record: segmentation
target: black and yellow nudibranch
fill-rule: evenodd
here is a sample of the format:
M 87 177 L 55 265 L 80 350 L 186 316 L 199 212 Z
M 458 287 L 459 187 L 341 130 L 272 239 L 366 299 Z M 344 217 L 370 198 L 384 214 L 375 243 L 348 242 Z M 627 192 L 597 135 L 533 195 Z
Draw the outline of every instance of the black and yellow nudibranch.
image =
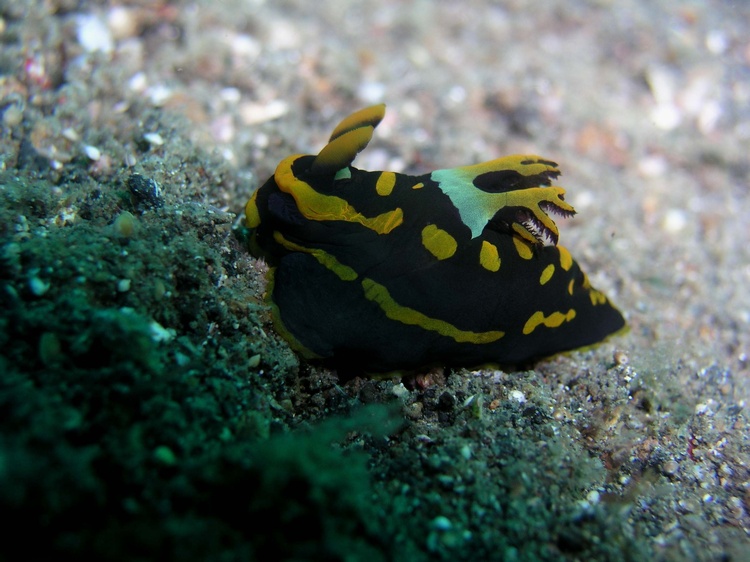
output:
M 367 145 L 385 112 L 385 105 L 375 105 L 350 115 L 335 128 L 327 145 L 316 155 L 293 155 L 280 162 L 273 176 L 254 193 L 244 209 L 250 252 L 271 264 L 269 294 L 276 328 L 305 359 L 319 359 L 334 367 L 375 373 L 437 365 L 470 367 L 489 363 L 513 364 L 596 343 L 625 326 L 624 318 L 602 293 L 593 288 L 567 249 L 557 245 L 558 228 L 549 215 L 573 216 L 574 208 L 563 200 L 564 189 L 550 184 L 560 174 L 556 163 L 531 155 L 514 155 L 470 166 L 439 170 L 421 176 L 363 171 L 350 166 L 356 155 Z

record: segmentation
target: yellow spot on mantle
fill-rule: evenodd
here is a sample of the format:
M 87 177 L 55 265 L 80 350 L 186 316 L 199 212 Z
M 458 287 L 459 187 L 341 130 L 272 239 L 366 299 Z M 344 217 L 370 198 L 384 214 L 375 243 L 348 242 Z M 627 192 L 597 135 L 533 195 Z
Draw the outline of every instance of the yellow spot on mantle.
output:
M 454 237 L 444 230 L 440 229 L 435 224 L 430 224 L 422 230 L 422 245 L 439 260 L 450 258 L 456 251 L 457 247 L 457 243 Z
M 565 247 L 559 246 L 557 248 L 559 252 L 560 256 L 560 265 L 564 271 L 568 271 L 572 267 L 573 261 L 572 257 L 569 251 Z
M 394 172 L 383 171 L 380 175 L 376 183 L 376 191 L 379 195 L 384 196 L 390 195 L 395 185 L 396 181 L 396 176 Z
M 552 313 L 548 316 L 545 316 L 543 312 L 538 311 L 531 315 L 527 321 L 523 329 L 523 335 L 530 335 L 538 326 L 543 325 L 549 328 L 558 328 L 563 322 L 573 320 L 576 315 L 575 309 L 570 309 L 566 314 L 558 311 Z
M 545 285 L 552 277 L 555 271 L 555 267 L 554 264 L 549 264 L 541 273 L 539 281 L 540 285 Z
M 499 270 L 501 263 L 497 247 L 486 240 L 482 242 L 482 246 L 480 252 L 480 264 L 486 269 L 490 271 L 495 272 Z
M 513 241 L 517 252 L 520 258 L 528 260 L 532 258 L 533 254 L 531 246 L 523 240 L 517 236 L 513 236 Z

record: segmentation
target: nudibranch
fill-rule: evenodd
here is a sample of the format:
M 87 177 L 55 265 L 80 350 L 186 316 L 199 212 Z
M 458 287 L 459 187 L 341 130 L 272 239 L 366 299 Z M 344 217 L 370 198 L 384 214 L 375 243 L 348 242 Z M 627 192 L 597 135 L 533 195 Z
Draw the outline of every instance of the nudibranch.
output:
M 293 155 L 281 161 L 272 177 L 253 193 L 245 208 L 245 230 L 251 254 L 265 259 L 270 266 L 268 296 L 276 329 L 302 357 L 350 372 L 378 373 L 409 370 L 435 365 L 469 367 L 489 364 L 512 365 L 597 343 L 625 326 L 624 318 L 603 293 L 593 288 L 568 250 L 558 244 L 558 227 L 549 215 L 570 216 L 576 212 L 564 199 L 564 189 L 551 184 L 560 174 L 557 164 L 534 155 L 513 155 L 469 166 L 438 170 L 415 177 L 388 171 L 364 171 L 351 166 L 356 155 L 367 145 L 385 113 L 385 105 L 373 105 L 347 117 L 336 126 L 327 145 L 316 155 Z

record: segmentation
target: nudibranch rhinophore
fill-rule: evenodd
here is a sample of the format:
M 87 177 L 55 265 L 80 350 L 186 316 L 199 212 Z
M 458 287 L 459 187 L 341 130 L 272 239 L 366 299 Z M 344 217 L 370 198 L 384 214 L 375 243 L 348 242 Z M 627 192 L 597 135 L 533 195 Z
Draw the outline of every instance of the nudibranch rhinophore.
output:
M 337 124 L 327 145 L 316 155 L 293 155 L 281 161 L 272 177 L 254 193 L 245 206 L 245 226 L 250 252 L 270 264 L 268 293 L 275 327 L 304 358 L 321 360 L 327 365 L 350 372 L 382 373 L 436 365 L 469 367 L 490 364 L 515 364 L 596 343 L 625 326 L 624 318 L 603 293 L 593 288 L 567 249 L 558 245 L 558 227 L 549 215 L 572 216 L 576 211 L 563 199 L 564 189 L 551 184 L 560 173 L 556 163 L 533 155 L 513 155 L 469 166 L 438 170 L 418 177 L 387 171 L 363 171 L 351 166 L 356 155 L 367 145 L 386 111 L 383 104 L 358 111 Z

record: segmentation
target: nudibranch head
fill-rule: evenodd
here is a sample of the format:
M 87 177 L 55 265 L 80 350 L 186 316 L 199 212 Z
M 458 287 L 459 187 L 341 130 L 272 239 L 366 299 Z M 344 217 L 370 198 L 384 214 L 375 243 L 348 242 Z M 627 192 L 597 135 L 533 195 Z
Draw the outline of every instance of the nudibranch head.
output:
M 317 155 L 294 155 L 281 160 L 273 176 L 252 195 L 244 210 L 250 250 L 271 264 L 269 295 L 276 329 L 305 357 L 355 371 L 376 372 L 411 369 L 433 364 L 472 366 L 489 363 L 512 364 L 595 343 L 624 326 L 624 318 L 602 293 L 593 288 L 567 250 L 557 244 L 560 232 L 551 215 L 572 216 L 576 211 L 564 199 L 564 189 L 553 184 L 560 172 L 555 162 L 532 155 L 515 155 L 469 166 L 438 170 L 421 176 L 359 170 L 351 165 L 357 154 L 367 146 L 386 109 L 378 104 L 350 115 L 335 128 L 327 144 Z

